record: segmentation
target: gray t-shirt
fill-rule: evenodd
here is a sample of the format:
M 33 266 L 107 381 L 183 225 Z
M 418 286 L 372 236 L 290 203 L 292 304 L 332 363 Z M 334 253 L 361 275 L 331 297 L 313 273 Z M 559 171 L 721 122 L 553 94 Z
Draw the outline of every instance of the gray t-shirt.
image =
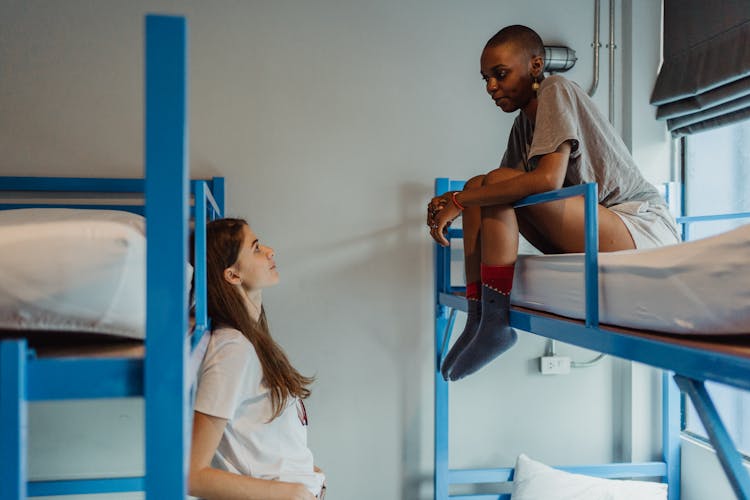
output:
M 552 75 L 543 80 L 538 91 L 538 104 L 535 124 L 531 123 L 523 113 L 519 113 L 512 128 L 501 166 L 527 171 L 535 170 L 541 156 L 555 151 L 564 141 L 571 141 L 572 148 L 563 186 L 576 185 L 591 182 L 598 182 L 599 203 L 607 207 L 631 201 L 646 201 L 658 205 L 666 204 L 654 186 L 644 179 L 627 148 L 613 127 L 597 108 L 587 94 L 576 84 L 559 75 Z

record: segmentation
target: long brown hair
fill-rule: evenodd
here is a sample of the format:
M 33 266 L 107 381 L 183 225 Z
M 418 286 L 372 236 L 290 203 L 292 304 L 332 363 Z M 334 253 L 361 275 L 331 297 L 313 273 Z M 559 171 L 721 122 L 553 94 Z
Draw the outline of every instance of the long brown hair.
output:
M 255 321 L 249 314 L 240 291 L 224 279 L 224 270 L 236 263 L 244 238 L 243 229 L 248 223 L 241 219 L 226 218 L 209 222 L 207 226 L 206 247 L 208 313 L 215 327 L 226 326 L 239 330 L 253 345 L 259 359 L 263 374 L 263 381 L 269 390 L 273 414 L 269 421 L 279 416 L 284 409 L 287 401 L 290 397 L 305 399 L 310 395 L 309 386 L 315 378 L 302 376 L 291 364 L 281 347 L 271 337 L 264 308 L 262 308 L 259 320 Z

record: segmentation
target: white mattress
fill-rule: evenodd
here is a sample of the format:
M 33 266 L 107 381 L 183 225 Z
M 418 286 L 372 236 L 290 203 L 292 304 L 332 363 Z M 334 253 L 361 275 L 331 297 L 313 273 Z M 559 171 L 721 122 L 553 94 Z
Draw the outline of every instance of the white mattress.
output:
M 119 211 L 60 209 L 22 209 L 18 210 L 0 210 L 0 329 L 68 331 L 109 334 L 142 339 L 145 334 L 145 286 L 146 278 L 145 225 L 142 216 Z
M 654 249 L 599 253 L 599 277 L 600 323 L 647 330 L 680 334 L 750 334 L 750 224 L 725 233 L 699 240 Z M 585 306 L 583 262 L 583 254 L 518 256 L 511 299 L 513 304 L 578 319 L 583 319 Z

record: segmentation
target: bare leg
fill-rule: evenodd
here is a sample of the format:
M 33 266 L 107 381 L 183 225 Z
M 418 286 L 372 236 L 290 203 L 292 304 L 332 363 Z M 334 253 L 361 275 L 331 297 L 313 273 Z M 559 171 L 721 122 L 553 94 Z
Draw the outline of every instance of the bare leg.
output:
M 559 249 L 551 247 L 549 241 L 542 235 L 539 232 L 533 224 L 526 220 L 524 209 L 516 209 L 516 215 L 520 233 L 529 243 L 543 254 L 553 254 L 560 253 Z
M 498 266 L 514 264 L 517 258 L 519 238 L 519 228 L 514 209 L 509 205 L 482 206 L 481 235 L 481 262 L 486 265 Z M 501 182 L 521 174 L 520 172 L 506 168 L 494 170 L 485 176 L 485 183 L 491 184 Z
M 514 210 L 510 205 L 484 206 L 481 211 L 481 225 L 479 242 L 481 246 L 480 266 L 506 266 L 514 264 L 517 258 L 519 225 L 530 238 L 534 245 L 546 252 L 581 252 L 584 247 L 584 205 L 582 196 Z M 481 322 L 470 343 L 462 349 L 456 357 L 449 374 L 451 380 L 458 380 L 477 371 L 515 344 L 517 334 L 509 323 L 510 297 L 504 290 L 482 285 Z M 599 225 L 599 247 L 601 251 L 609 251 L 634 248 L 632 237 L 618 216 L 600 205 L 598 209 Z M 522 173 L 509 169 L 499 169 L 486 174 L 484 184 L 506 181 Z
M 481 244 L 480 230 L 482 216 L 480 207 L 467 207 L 462 214 L 462 221 L 463 233 L 465 273 L 466 283 L 480 282 Z M 467 190 L 480 187 L 483 183 L 486 176 L 482 175 L 474 177 L 468 181 L 465 186 Z
M 508 206 L 491 206 L 482 208 L 481 234 L 481 262 L 490 265 L 504 265 L 514 263 L 517 256 L 519 228 L 529 242 L 545 253 L 574 253 L 584 251 L 585 228 L 584 223 L 584 204 L 583 197 L 576 197 L 530 206 L 515 210 Z M 606 252 L 636 248 L 632 238 L 620 217 L 610 210 L 600 205 L 598 209 L 599 231 L 599 251 Z M 506 168 L 494 170 L 483 177 L 485 183 L 501 183 L 522 173 Z
M 481 207 L 467 207 L 462 214 L 465 274 L 467 285 L 480 283 L 480 268 L 481 262 L 480 245 Z M 469 298 L 467 293 L 467 319 L 463 330 L 444 359 L 440 369 L 444 379 L 448 380 L 454 363 L 458 356 L 472 341 L 478 329 L 481 318 L 481 303 L 475 298 Z M 484 181 L 484 175 L 473 178 L 466 182 L 465 190 L 480 187 Z
M 518 210 L 518 216 L 523 222 L 522 227 L 527 224 L 533 233 L 542 239 L 541 245 L 546 246 L 558 253 L 576 253 L 584 251 L 585 228 L 584 223 L 584 202 L 583 197 L 576 197 L 527 207 Z M 617 214 L 599 204 L 598 208 L 599 236 L 599 251 L 608 252 L 635 248 L 634 242 L 626 226 Z
M 481 230 L 481 262 L 486 265 L 498 266 L 503 265 L 511 265 L 515 263 L 518 251 L 519 235 L 518 225 L 514 209 L 509 205 L 492 206 L 482 207 Z
M 482 276 L 481 307 L 481 318 L 476 331 L 468 345 L 462 346 L 461 350 L 456 356 L 448 375 L 451 380 L 458 380 L 480 369 L 514 344 L 518 335 L 509 325 L 509 311 L 510 303 L 508 291 L 495 288 L 484 283 L 485 271 L 509 273 L 509 278 L 512 279 L 512 265 L 516 260 L 518 248 L 518 226 L 514 209 L 510 205 L 482 206 L 480 238 L 481 252 L 480 272 Z M 505 179 L 520 174 L 510 169 L 501 169 L 489 173 L 484 179 L 484 183 L 499 182 L 498 177 Z

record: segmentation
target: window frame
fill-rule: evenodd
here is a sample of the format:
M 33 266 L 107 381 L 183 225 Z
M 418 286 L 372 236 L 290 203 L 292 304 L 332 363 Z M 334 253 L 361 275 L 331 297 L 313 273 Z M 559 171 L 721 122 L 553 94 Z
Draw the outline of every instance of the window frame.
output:
M 720 384 L 715 384 L 721 386 L 722 390 L 726 390 L 737 395 L 732 398 L 732 402 L 728 407 L 726 401 L 720 401 L 726 398 L 726 394 L 718 398 L 713 398 L 718 411 L 738 451 L 742 456 L 744 460 L 750 460 L 750 405 L 743 401 L 743 393 L 747 398 L 748 392 Z M 683 136 L 672 140 L 674 145 L 674 160 L 679 167 L 673 170 L 681 187 L 680 192 L 679 209 L 681 214 L 688 216 L 695 215 L 711 215 L 713 214 L 689 213 L 691 195 L 695 196 L 698 191 L 690 192 L 690 167 L 689 163 L 690 151 L 688 141 L 693 137 L 689 136 Z M 710 448 L 714 449 L 705 432 L 704 426 L 686 395 L 681 393 L 681 415 L 680 430 L 682 435 L 704 444 Z M 720 128 L 727 128 L 741 125 L 750 128 L 750 119 Z M 727 425 L 727 413 L 736 413 L 734 420 L 735 425 Z M 682 230 L 684 240 L 688 233 L 684 224 Z M 741 209 L 743 211 L 750 210 L 749 206 Z M 707 388 L 710 394 L 712 389 L 709 384 Z M 750 164 L 746 167 L 750 173 Z

